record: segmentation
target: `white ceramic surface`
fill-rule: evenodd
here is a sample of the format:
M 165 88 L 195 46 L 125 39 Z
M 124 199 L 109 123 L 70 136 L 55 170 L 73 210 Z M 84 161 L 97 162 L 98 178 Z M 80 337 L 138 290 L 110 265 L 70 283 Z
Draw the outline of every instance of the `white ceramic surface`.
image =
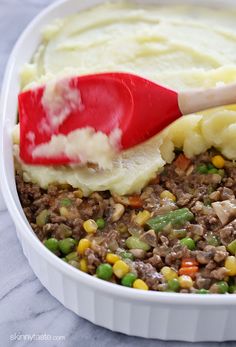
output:
M 0 194 L 0 211 L 4 211 L 6 208 L 5 202 L 3 197 L 1 193 Z
M 74 312 L 96 324 L 131 335 L 173 340 L 198 341 L 215 341 L 236 340 L 236 330 L 234 326 L 234 318 L 236 310 L 236 296 L 203 295 L 147 292 L 126 288 L 96 279 L 75 269 L 62 261 L 47 250 L 36 237 L 30 227 L 23 213 L 16 191 L 13 165 L 11 139 L 11 131 L 16 121 L 17 109 L 17 94 L 19 90 L 19 71 L 21 66 L 30 60 L 40 41 L 40 32 L 42 27 L 54 18 L 67 15 L 102 2 L 102 0 L 92 0 L 82 1 L 68 0 L 58 2 L 41 13 L 28 27 L 18 41 L 12 53 L 8 63 L 3 84 L 0 111 L 1 116 L 0 123 L 0 177 L 1 187 L 7 206 L 16 226 L 17 234 L 27 258 L 33 270 L 45 287 L 63 304 Z M 184 2 L 215 6 L 231 6 L 236 2 L 228 0 L 216 1 L 217 0 L 201 1 L 190 0 Z M 178 3 L 178 0 L 145 1 L 145 3 Z

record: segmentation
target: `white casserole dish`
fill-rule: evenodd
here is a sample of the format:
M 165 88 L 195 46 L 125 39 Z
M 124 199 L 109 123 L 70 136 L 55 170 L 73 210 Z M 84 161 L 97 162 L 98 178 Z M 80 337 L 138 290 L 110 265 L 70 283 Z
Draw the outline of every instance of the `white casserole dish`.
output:
M 42 28 L 54 18 L 65 16 L 102 2 L 104 0 L 90 0 L 84 1 L 64 0 L 55 3 L 42 12 L 28 27 L 19 39 L 12 53 L 8 63 L 2 88 L 0 112 L 1 116 L 0 123 L 0 178 L 2 193 L 10 213 L 16 226 L 17 235 L 22 245 L 25 254 L 33 270 L 42 283 L 62 304 L 82 317 L 96 324 L 112 330 L 131 335 L 169 340 L 202 341 L 217 341 L 236 340 L 236 330 L 234 326 L 234 320 L 236 309 L 236 295 L 203 295 L 164 293 L 131 289 L 106 282 L 81 272 L 70 266 L 55 256 L 42 245 L 29 226 L 20 204 L 16 190 L 14 172 L 11 139 L 11 131 L 16 121 L 17 109 L 17 95 L 19 91 L 19 71 L 23 64 L 30 60 L 40 41 L 40 33 Z M 205 1 L 195 0 L 186 1 L 170 0 L 142 0 L 146 3 L 163 4 L 176 4 L 180 2 L 222 7 L 235 6 L 235 1 L 225 0 L 220 1 L 212 0 Z

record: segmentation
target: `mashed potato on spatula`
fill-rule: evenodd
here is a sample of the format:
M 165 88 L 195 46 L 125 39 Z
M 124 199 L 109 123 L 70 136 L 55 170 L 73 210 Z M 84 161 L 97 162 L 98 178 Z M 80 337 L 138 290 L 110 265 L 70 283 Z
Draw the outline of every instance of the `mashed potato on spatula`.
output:
M 177 90 L 196 88 L 208 88 L 221 83 L 230 83 L 236 80 L 236 63 L 235 52 L 236 36 L 235 11 L 220 11 L 197 7 L 160 7 L 140 6 L 117 2 L 112 4 L 104 4 L 85 12 L 57 21 L 45 29 L 42 43 L 32 62 L 22 69 L 22 88 L 26 89 L 38 84 L 47 82 L 56 77 L 74 74 L 81 75 L 95 72 L 118 71 L 135 73 Z M 208 111 L 200 114 L 183 117 L 152 139 L 130 150 L 122 152 L 112 161 L 110 169 L 103 170 L 92 167 L 67 166 L 59 167 L 32 166 L 19 162 L 19 140 L 17 128 L 14 135 L 14 144 L 15 155 L 23 174 L 24 180 L 39 184 L 43 189 L 52 183 L 69 184 L 76 188 L 81 188 L 86 196 L 94 191 L 108 190 L 121 195 L 139 192 L 163 167 L 165 163 L 173 160 L 175 147 L 183 148 L 185 154 L 190 158 L 214 146 L 230 159 L 236 159 L 236 107 L 232 106 Z

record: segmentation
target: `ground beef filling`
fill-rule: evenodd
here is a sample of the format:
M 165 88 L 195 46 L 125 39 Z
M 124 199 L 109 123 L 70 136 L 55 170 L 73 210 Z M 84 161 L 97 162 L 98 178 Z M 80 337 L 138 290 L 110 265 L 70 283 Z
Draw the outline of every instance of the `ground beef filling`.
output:
M 140 195 L 123 197 L 104 192 L 96 192 L 86 199 L 80 190 L 75 190 L 70 185 L 58 186 L 54 185 L 45 190 L 34 184 L 24 182 L 20 173 L 16 175 L 18 193 L 27 218 L 38 238 L 55 254 L 71 265 L 83 271 L 109 281 L 129 287 L 150 290 L 201 294 L 210 293 L 236 293 L 236 179 L 236 164 L 227 160 L 213 149 L 189 161 L 182 153 L 176 153 L 176 157 L 172 164 L 166 165 L 162 173 L 149 183 Z

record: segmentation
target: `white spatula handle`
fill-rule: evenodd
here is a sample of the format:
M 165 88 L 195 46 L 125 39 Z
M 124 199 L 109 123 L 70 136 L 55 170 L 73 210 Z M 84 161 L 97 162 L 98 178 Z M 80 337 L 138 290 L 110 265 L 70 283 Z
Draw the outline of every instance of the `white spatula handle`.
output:
M 232 84 L 230 85 L 222 86 L 204 90 L 197 90 L 182 92 L 178 93 L 178 101 L 180 110 L 183 115 L 185 115 L 212 108 L 225 105 L 236 104 L 236 84 Z

